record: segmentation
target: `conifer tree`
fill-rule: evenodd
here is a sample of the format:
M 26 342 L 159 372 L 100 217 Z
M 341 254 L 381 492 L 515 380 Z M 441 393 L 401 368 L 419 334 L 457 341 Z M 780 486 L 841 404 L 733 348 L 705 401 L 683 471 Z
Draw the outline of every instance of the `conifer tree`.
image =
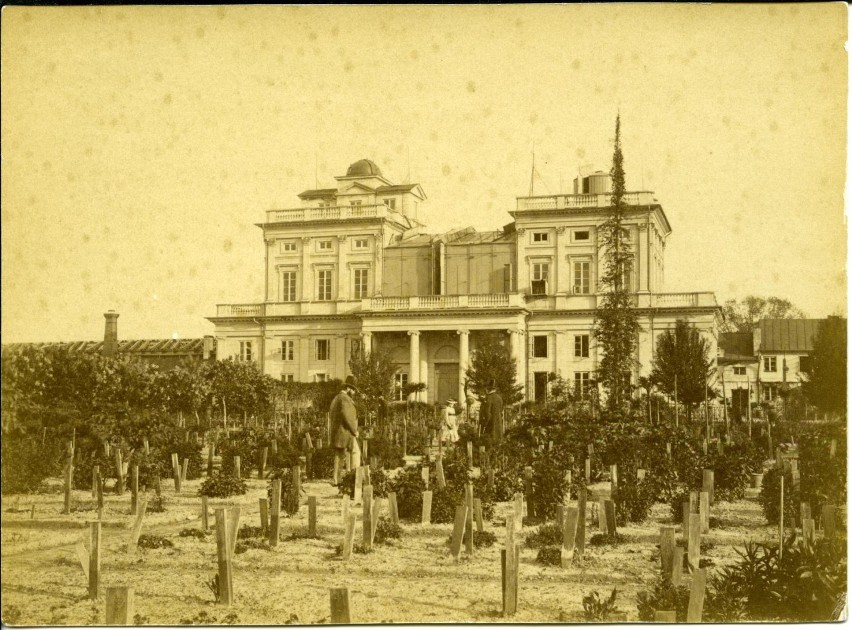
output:
M 674 330 L 667 330 L 657 338 L 655 357 L 650 378 L 665 393 L 672 397 L 677 396 L 677 401 L 687 406 L 688 418 L 691 418 L 693 406 L 702 402 L 707 394 L 707 384 L 714 372 L 713 363 L 710 357 L 709 343 L 701 336 L 700 332 L 685 320 L 681 319 L 676 321 Z
M 599 280 L 599 299 L 595 317 L 594 336 L 603 356 L 598 367 L 598 380 L 602 385 L 607 397 L 607 408 L 611 411 L 623 410 L 629 402 L 631 391 L 630 377 L 634 367 L 639 325 L 633 306 L 628 281 L 633 269 L 633 253 L 628 232 L 625 226 L 626 205 L 625 200 L 625 177 L 620 137 L 620 114 L 616 120 L 613 160 L 610 173 L 612 183 L 611 212 L 609 218 L 598 228 L 599 238 L 604 253 L 603 272 Z

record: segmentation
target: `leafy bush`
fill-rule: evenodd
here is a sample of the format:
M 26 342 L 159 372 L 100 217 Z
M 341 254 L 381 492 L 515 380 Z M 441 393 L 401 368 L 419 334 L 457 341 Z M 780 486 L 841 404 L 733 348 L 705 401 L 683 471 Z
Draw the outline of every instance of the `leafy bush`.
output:
M 144 549 L 153 549 L 172 548 L 174 545 L 171 540 L 164 537 L 152 534 L 142 534 L 138 540 L 138 547 Z
M 775 524 L 779 523 L 780 507 L 780 482 L 782 474 L 779 467 L 773 467 L 764 474 L 762 487 L 758 499 L 768 524 Z M 784 519 L 787 524 L 798 522 L 800 507 L 800 493 L 794 490 L 792 473 L 788 467 L 783 474 L 784 480 Z
M 179 532 L 179 537 L 192 537 L 196 538 L 200 540 L 205 540 L 210 533 L 196 528 L 185 528 Z
M 616 509 L 616 524 L 623 526 L 629 523 L 640 523 L 646 520 L 655 501 L 655 491 L 652 484 L 643 480 L 639 480 L 632 476 L 628 476 L 625 480 L 620 480 L 613 495 Z
M 656 581 L 652 592 L 642 591 L 637 594 L 637 604 L 640 621 L 655 621 L 655 611 L 669 611 L 674 610 L 676 614 L 676 622 L 686 622 L 690 590 L 685 584 L 676 588 L 668 577 L 661 576 Z
M 783 620 L 789 622 L 811 622 L 831 620 L 836 601 L 847 591 L 846 540 L 836 542 L 819 539 L 814 543 L 796 540 L 795 534 L 786 540 L 783 557 L 779 558 L 778 546 L 774 544 L 748 543 L 743 551 L 737 550 L 742 559 L 735 565 L 724 568 L 712 581 L 715 593 L 711 600 L 715 620 L 735 620 L 742 618 L 752 621 Z
M 845 505 L 847 501 L 847 481 L 846 474 L 847 450 L 846 429 L 844 423 L 813 428 L 801 435 L 798 446 L 800 461 L 802 500 L 810 502 L 813 514 L 819 514 L 823 504 Z M 829 456 L 831 439 L 836 440 L 836 454 L 832 460 Z
M 475 548 L 491 547 L 496 543 L 497 539 L 496 535 L 491 532 L 483 530 L 484 531 L 475 530 L 473 540 Z
M 234 554 L 240 554 L 244 553 L 250 549 L 259 549 L 267 551 L 271 549 L 267 540 L 263 539 L 248 538 L 237 541 L 234 548 Z
M 374 497 L 386 497 L 389 490 L 390 483 L 387 475 L 383 469 L 376 469 L 370 468 L 370 479 Z M 344 494 L 348 494 L 350 498 L 354 498 L 356 471 L 350 469 L 341 479 L 337 487 Z
M 610 596 L 604 600 L 601 600 L 597 591 L 593 591 L 589 594 L 583 597 L 584 617 L 586 621 L 609 621 L 613 614 L 621 612 L 616 605 L 617 589 L 614 588 Z
M 591 536 L 588 545 L 593 546 L 616 545 L 627 541 L 628 539 L 626 536 L 617 532 L 615 533 L 598 533 Z
M 35 491 L 45 479 L 60 474 L 62 469 L 64 449 L 56 443 L 49 443 L 42 446 L 38 438 L 29 438 L 19 434 L 4 435 L 0 446 L 2 450 L 2 456 L 0 460 L 2 467 L 2 494 L 9 494 L 27 493 Z
M 566 472 L 569 468 L 567 460 L 558 457 L 558 451 L 553 451 L 543 454 L 532 463 L 533 472 L 532 479 L 532 497 L 528 498 L 535 507 L 535 513 L 537 517 L 547 519 L 554 518 L 556 506 L 563 503 L 565 495 L 569 492 L 570 488 L 566 478 Z
M 329 447 L 325 447 L 321 449 L 315 450 L 312 456 L 312 474 L 314 479 L 331 479 L 333 475 L 335 453 L 335 449 Z
M 198 492 L 199 496 L 205 496 L 213 498 L 226 498 L 235 495 L 244 495 L 247 491 L 247 486 L 245 482 L 230 475 L 221 473 L 217 474 L 204 480 Z
M 186 475 L 186 480 L 200 479 L 202 472 L 207 465 L 201 452 L 201 447 L 196 441 L 188 440 L 183 436 L 173 435 L 165 439 L 161 437 L 157 446 L 151 449 L 150 459 L 159 459 L 160 466 L 152 469 L 152 473 L 156 473 L 163 477 L 172 476 L 172 453 L 177 454 L 179 465 L 183 467 L 184 459 L 188 459 L 188 467 Z M 143 468 L 140 466 L 140 484 L 143 483 Z
M 537 548 L 549 546 L 557 546 L 561 547 L 563 540 L 563 533 L 560 527 L 555 524 L 542 524 L 533 532 L 528 535 L 525 540 L 526 547 Z
M 246 524 L 240 527 L 237 534 L 237 539 L 263 538 L 268 535 L 268 530 L 258 526 L 254 526 Z
M 398 525 L 393 524 L 389 518 L 381 517 L 376 525 L 375 542 L 380 543 L 385 543 L 392 539 L 400 539 L 402 536 L 402 528 Z
M 293 477 L 291 469 L 287 468 L 275 468 L 268 474 L 267 495 L 271 506 L 272 504 L 272 481 L 276 479 L 281 479 L 281 489 L 280 506 L 285 516 L 290 517 L 299 513 L 300 498 L 297 494 L 296 488 L 293 483 Z
M 541 564 L 555 566 L 561 566 L 561 546 L 542 546 L 537 553 L 536 561 Z

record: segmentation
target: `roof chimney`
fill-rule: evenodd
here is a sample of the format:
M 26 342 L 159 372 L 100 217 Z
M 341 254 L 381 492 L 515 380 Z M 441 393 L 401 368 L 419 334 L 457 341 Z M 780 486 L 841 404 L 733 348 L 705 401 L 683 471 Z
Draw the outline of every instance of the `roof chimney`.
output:
M 110 310 L 106 313 L 104 313 L 105 321 L 104 341 L 102 351 L 102 356 L 109 358 L 113 358 L 117 355 L 118 351 L 117 322 L 119 315 L 114 310 Z

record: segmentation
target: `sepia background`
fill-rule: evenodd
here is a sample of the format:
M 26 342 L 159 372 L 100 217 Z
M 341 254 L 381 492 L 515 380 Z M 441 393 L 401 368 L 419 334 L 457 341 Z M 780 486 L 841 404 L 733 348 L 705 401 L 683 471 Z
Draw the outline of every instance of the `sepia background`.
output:
M 578 171 L 609 170 L 615 116 L 620 111 L 628 188 L 654 190 L 675 229 L 668 242 L 666 291 L 715 290 L 718 301 L 753 293 L 786 297 L 812 317 L 846 313 L 844 190 L 846 156 L 847 8 L 839 4 L 765 6 L 335 7 L 5 7 L 2 14 L 2 335 L 4 342 L 99 339 L 106 309 L 121 312 L 121 338 L 200 336 L 213 330 L 204 317 L 215 313 L 215 303 L 262 300 L 261 221 L 265 210 L 299 205 L 294 192 L 328 184 L 356 159 L 371 158 L 394 182 L 419 181 L 430 198 L 422 216 L 433 231 L 455 227 L 497 228 L 509 222 L 515 197 L 529 193 L 534 150 L 536 194 L 570 191 Z

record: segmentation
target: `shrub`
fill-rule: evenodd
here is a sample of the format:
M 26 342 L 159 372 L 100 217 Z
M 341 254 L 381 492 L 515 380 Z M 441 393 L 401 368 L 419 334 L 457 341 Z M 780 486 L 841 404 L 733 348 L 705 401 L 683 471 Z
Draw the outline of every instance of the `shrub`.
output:
M 290 517 L 299 513 L 300 498 L 293 483 L 293 477 L 291 469 L 287 468 L 275 468 L 268 474 L 267 495 L 271 506 L 272 502 L 272 481 L 276 479 L 281 479 L 281 489 L 280 506 L 285 516 Z
M 541 564 L 553 566 L 561 566 L 561 546 L 542 546 L 537 553 L 536 561 Z
M 555 524 L 541 524 L 537 530 L 526 536 L 525 545 L 532 548 L 542 548 L 548 546 L 557 546 L 561 547 L 563 540 L 563 533 L 560 527 Z
M 99 472 L 104 480 L 117 478 L 114 457 L 106 457 L 101 449 L 82 457 L 80 461 L 75 461 L 73 472 L 73 484 L 75 489 L 82 490 L 90 489 L 92 486 L 92 474 L 95 466 L 99 466 Z
M 627 541 L 628 539 L 625 535 L 615 532 L 617 533 L 600 533 L 592 535 L 589 541 L 589 545 L 593 546 L 616 545 Z
M 373 490 L 373 497 L 386 497 L 389 490 L 390 483 L 387 475 L 383 469 L 376 469 L 370 468 L 370 479 Z M 348 494 L 350 498 L 354 498 L 356 471 L 350 469 L 341 479 L 337 487 L 344 494 Z
M 240 475 L 244 478 L 250 477 L 252 469 L 257 466 L 259 447 L 259 439 L 255 431 L 246 428 L 237 433 L 233 433 L 229 436 L 222 434 L 217 445 L 217 450 L 221 457 L 221 473 L 233 476 L 235 470 L 234 461 L 235 456 L 240 456 Z M 275 467 L 276 463 L 268 461 L 266 465 Z M 278 457 L 282 456 L 281 448 L 279 450 Z
M 198 492 L 199 496 L 205 496 L 215 498 L 224 498 L 236 495 L 244 495 L 247 491 L 247 486 L 245 482 L 230 475 L 220 473 L 204 480 Z
M 556 506 L 563 503 L 565 495 L 569 492 L 570 488 L 566 480 L 567 463 L 556 456 L 554 452 L 544 454 L 532 463 L 533 474 L 532 497 L 528 498 L 535 507 L 536 516 L 545 519 L 554 518 Z
M 153 549 L 172 548 L 174 545 L 171 540 L 161 536 L 152 534 L 142 534 L 138 540 L 138 547 L 144 549 Z
M 616 523 L 622 526 L 628 523 L 640 523 L 646 520 L 655 500 L 655 493 L 652 484 L 643 480 L 639 480 L 631 476 L 624 480 L 619 480 L 616 490 L 613 494 L 616 510 Z
M 689 586 L 683 585 L 676 588 L 668 577 L 659 577 L 654 585 L 653 591 L 649 592 L 643 591 L 637 594 L 637 604 L 640 621 L 655 621 L 655 611 L 667 611 L 674 610 L 676 614 L 676 621 L 682 623 L 686 621 L 690 591 Z
M 42 446 L 39 440 L 19 435 L 10 434 L 4 435 L 1 443 L 2 453 L 0 460 L 2 467 L 2 494 L 9 494 L 27 493 L 35 491 L 46 478 L 60 474 L 62 469 L 64 449 L 59 445 L 53 443 Z M 91 484 L 91 476 L 88 483 Z
M 586 621 L 606 621 L 610 620 L 613 614 L 621 612 L 617 607 L 615 602 L 617 595 L 617 589 L 614 588 L 611 594 L 608 598 L 601 600 L 597 591 L 593 591 L 589 594 L 583 597 L 584 617 Z
M 179 465 L 183 466 L 184 459 L 188 460 L 187 480 L 192 480 L 200 478 L 206 464 L 201 452 L 201 447 L 196 441 L 187 440 L 182 436 L 173 435 L 171 439 L 165 439 L 155 448 L 151 449 L 151 453 L 148 459 L 159 459 L 160 466 L 151 470 L 163 477 L 172 476 L 172 454 L 177 453 Z M 140 483 L 142 483 L 143 470 L 140 466 Z
M 484 530 L 482 531 L 475 530 L 473 540 L 475 548 L 491 547 L 497 540 L 496 534 Z
M 402 530 L 400 526 L 393 524 L 389 518 L 381 517 L 376 526 L 375 542 L 380 543 L 385 543 L 392 539 L 400 539 L 402 536 Z
M 782 473 L 779 467 L 773 467 L 764 474 L 762 487 L 758 499 L 768 524 L 775 524 L 779 523 L 780 505 L 780 482 Z M 792 473 L 789 468 L 785 468 L 784 477 L 784 515 L 785 523 L 797 523 L 800 507 L 800 493 L 794 490 Z
M 398 474 L 391 484 L 391 491 L 395 491 L 397 498 L 398 514 L 401 519 L 419 519 L 422 511 L 422 492 L 426 489 L 421 477 L 420 467 L 415 466 L 407 466 Z
M 197 528 L 185 528 L 179 532 L 179 537 L 192 537 L 196 538 L 200 540 L 205 540 L 209 533 Z
M 244 553 L 250 549 L 259 549 L 269 551 L 270 548 L 268 540 L 248 538 L 250 539 L 246 539 L 238 540 L 235 545 L 234 550 L 235 555 Z
M 254 526 L 246 524 L 240 527 L 238 531 L 237 538 L 239 539 L 262 538 L 268 536 L 268 530 L 258 526 Z
M 810 502 L 813 514 L 819 514 L 823 504 L 845 505 L 847 501 L 846 455 L 847 451 L 845 424 L 828 425 L 811 429 L 802 435 L 798 446 L 800 461 L 802 500 Z M 836 453 L 834 459 L 829 458 L 830 443 L 832 439 L 836 439 Z
M 128 472 L 131 466 L 135 465 L 139 466 L 139 481 L 140 487 L 144 486 L 152 488 L 156 485 L 158 479 L 168 478 L 173 476 L 170 455 L 168 460 L 164 461 L 161 453 L 158 453 L 156 449 L 152 449 L 149 455 L 146 455 L 142 449 L 137 449 L 128 460 Z M 193 458 L 190 458 L 190 471 L 192 470 Z M 113 471 L 114 476 L 114 465 L 108 469 Z M 91 482 L 91 472 L 89 475 L 89 485 Z M 104 471 L 103 467 L 99 470 Z M 188 474 L 187 479 L 191 478 Z
M 331 479 L 333 475 L 335 452 L 334 448 L 325 447 L 314 451 L 312 458 L 312 474 L 315 479 Z

